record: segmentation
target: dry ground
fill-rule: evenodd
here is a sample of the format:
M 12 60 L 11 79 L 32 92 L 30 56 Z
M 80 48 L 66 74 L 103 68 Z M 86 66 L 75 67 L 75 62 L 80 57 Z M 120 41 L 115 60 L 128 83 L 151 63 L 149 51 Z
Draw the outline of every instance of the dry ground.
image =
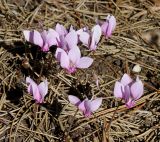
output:
M 43 0 L 1 0 L 0 3 L 0 142 L 57 142 L 67 141 L 80 142 L 108 142 L 126 142 L 156 142 L 160 141 L 160 43 L 160 12 L 159 1 L 141 0 Z M 22 30 L 27 29 L 42 29 L 53 28 L 57 22 L 63 24 L 68 28 L 71 24 L 77 29 L 86 25 L 92 27 L 97 19 L 104 20 L 107 14 L 113 14 L 117 20 L 117 26 L 112 37 L 108 40 L 102 39 L 97 50 L 93 53 L 89 52 L 85 48 L 81 48 L 83 54 L 89 54 L 94 60 L 92 67 L 86 70 L 79 70 L 73 75 L 66 74 L 55 61 L 54 56 L 55 48 L 50 52 L 47 55 L 38 51 L 36 47 L 32 47 L 26 43 L 22 34 Z M 113 95 L 113 87 L 115 82 L 126 72 L 134 77 L 137 75 L 131 71 L 135 64 L 140 64 L 142 70 L 139 74 L 145 85 L 144 95 L 137 102 L 135 107 L 131 109 L 127 109 L 120 100 L 116 99 Z M 84 118 L 79 111 L 78 113 L 75 107 L 68 102 L 67 94 L 77 95 L 90 97 L 94 95 L 98 97 L 103 97 L 103 103 L 100 109 L 90 118 Z M 39 82 L 41 78 L 47 77 L 49 84 L 49 92 L 43 105 L 37 105 L 30 94 L 26 92 L 25 77 L 30 76 Z M 96 87 L 94 78 L 95 74 L 99 77 L 100 83 L 100 90 Z M 32 67 L 27 68 L 23 65 L 28 61 Z

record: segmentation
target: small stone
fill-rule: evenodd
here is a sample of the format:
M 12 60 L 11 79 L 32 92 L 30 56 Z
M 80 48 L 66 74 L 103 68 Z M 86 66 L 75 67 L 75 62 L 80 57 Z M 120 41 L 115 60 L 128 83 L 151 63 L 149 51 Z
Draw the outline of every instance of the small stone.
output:
M 137 64 L 133 67 L 132 71 L 138 73 L 141 71 L 141 68 L 139 64 Z

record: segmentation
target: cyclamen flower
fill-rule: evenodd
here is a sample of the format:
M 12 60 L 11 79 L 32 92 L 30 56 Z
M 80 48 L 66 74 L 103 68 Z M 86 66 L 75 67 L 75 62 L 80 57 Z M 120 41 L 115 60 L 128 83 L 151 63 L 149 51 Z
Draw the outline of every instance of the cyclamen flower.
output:
M 53 29 L 49 29 L 48 31 L 45 30 L 41 33 L 37 32 L 39 31 L 33 30 L 34 31 L 24 30 L 23 32 L 24 36 L 27 41 L 31 43 L 39 46 L 40 48 L 41 46 L 41 50 L 45 52 L 49 51 L 49 48 L 53 45 L 57 45 L 58 43 L 57 41 L 61 40 L 59 38 L 59 37 L 58 33 L 54 30 Z
M 108 15 L 106 19 L 106 23 L 105 21 L 101 26 L 102 31 L 103 35 L 107 38 L 106 39 L 110 37 L 111 37 L 112 33 L 114 30 L 116 26 L 116 20 L 114 16 Z
M 135 101 L 139 99 L 142 95 L 144 90 L 144 86 L 142 82 L 139 78 L 138 75 L 135 81 L 132 80 L 129 75 L 125 74 L 124 74 L 121 80 L 122 81 L 117 81 L 115 84 L 114 91 L 114 95 L 116 98 L 120 98 L 124 100 L 127 107 L 130 108 L 135 106 Z
M 83 44 L 85 46 L 89 48 L 89 50 L 96 50 L 99 40 L 100 42 L 101 33 L 102 35 L 101 27 L 98 25 L 97 25 L 93 27 L 91 31 L 92 32 L 87 31 L 87 30 L 86 28 L 78 30 L 77 33 L 79 37 L 79 39 Z
M 97 98 L 93 100 L 93 99 L 90 100 L 87 98 L 81 102 L 79 98 L 75 96 L 71 95 L 68 96 L 68 97 L 71 104 L 72 104 L 78 107 L 79 110 L 82 111 L 85 117 L 90 117 L 93 112 L 95 111 L 101 106 L 102 102 L 102 98 Z
M 67 31 L 63 25 L 57 24 L 55 30 L 58 34 L 59 36 L 60 41 L 59 39 L 58 42 L 58 47 L 59 47 L 65 50 L 66 51 L 68 51 L 78 44 L 78 36 L 76 32 L 71 25 L 69 32 Z
M 44 98 L 48 92 L 48 84 L 47 80 L 45 80 L 38 85 L 29 77 L 26 78 L 26 83 L 29 84 L 28 87 L 28 89 L 27 89 L 29 93 L 33 95 L 33 97 L 36 101 L 36 103 L 43 103 L 44 99 Z
M 55 29 L 56 32 L 61 36 L 65 36 L 69 33 L 68 32 L 64 26 L 58 23 L 57 22 Z
M 70 50 L 69 51 L 68 53 L 62 49 L 61 48 L 57 48 L 55 56 L 58 61 L 60 61 L 60 64 L 62 68 L 66 69 L 69 73 L 73 73 L 75 72 L 77 68 L 82 68 L 80 69 L 88 68 L 93 63 L 93 59 L 89 57 L 81 57 L 81 53 L 79 48 L 77 47 L 79 46 L 76 46 Z

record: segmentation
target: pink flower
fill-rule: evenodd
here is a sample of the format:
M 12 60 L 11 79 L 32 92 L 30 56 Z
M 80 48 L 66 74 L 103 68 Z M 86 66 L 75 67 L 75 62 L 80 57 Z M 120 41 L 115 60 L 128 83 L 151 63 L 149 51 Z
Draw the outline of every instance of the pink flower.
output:
M 45 80 L 38 85 L 29 77 L 26 78 L 26 83 L 29 84 L 28 87 L 28 92 L 33 95 L 33 97 L 36 101 L 36 103 L 43 103 L 44 99 L 44 98 L 48 92 L 48 84 L 47 80 Z
M 73 73 L 75 72 L 77 68 L 82 68 L 80 69 L 88 68 L 93 63 L 93 59 L 89 57 L 81 57 L 80 48 L 79 50 L 78 46 L 76 46 L 70 50 L 69 51 L 68 53 L 62 49 L 61 48 L 57 48 L 55 56 L 58 61 L 60 61 L 60 64 L 62 68 L 66 69 L 69 73 Z
M 116 20 L 114 16 L 108 15 L 106 19 L 106 23 L 105 21 L 101 26 L 102 31 L 103 35 L 107 38 L 106 39 L 110 37 L 111 37 L 111 35 L 114 30 L 116 26 Z
M 142 82 L 139 78 L 138 75 L 135 81 L 132 80 L 129 75 L 125 74 L 124 74 L 121 80 L 122 81 L 117 81 L 115 84 L 114 91 L 114 95 L 116 98 L 120 98 L 124 100 L 127 107 L 130 108 L 134 106 L 135 105 L 135 101 L 139 99 L 142 95 L 144 90 L 144 87 Z
M 83 44 L 83 45 L 87 47 L 91 50 L 96 50 L 99 40 L 100 42 L 101 33 L 102 35 L 101 27 L 98 25 L 97 25 L 93 27 L 90 33 L 86 28 L 78 30 L 77 33 L 79 37 L 79 39 Z
M 58 46 L 59 47 L 65 50 L 66 51 L 68 51 L 78 44 L 78 36 L 76 32 L 71 25 L 69 32 L 67 31 L 63 25 L 57 24 L 55 30 L 59 35 L 59 37 L 60 39 L 58 43 L 59 43 Z
M 82 111 L 85 117 L 90 117 L 93 112 L 95 111 L 101 106 L 102 102 L 102 98 L 97 98 L 93 100 L 93 99 L 90 100 L 87 98 L 81 102 L 79 98 L 75 96 L 71 95 L 68 96 L 68 97 L 71 104 L 73 104 L 78 107 L 79 110 Z
M 59 37 L 58 33 L 54 30 L 53 29 L 49 29 L 48 31 L 45 30 L 41 33 L 37 32 L 39 31 L 33 30 L 34 31 L 24 30 L 23 32 L 24 36 L 27 41 L 31 43 L 39 46 L 40 48 L 41 46 L 41 50 L 45 52 L 49 51 L 49 48 L 53 45 L 57 45 L 59 40 L 60 40 Z
M 66 36 L 68 32 L 64 26 L 58 23 L 57 22 L 55 29 L 56 32 L 61 36 Z

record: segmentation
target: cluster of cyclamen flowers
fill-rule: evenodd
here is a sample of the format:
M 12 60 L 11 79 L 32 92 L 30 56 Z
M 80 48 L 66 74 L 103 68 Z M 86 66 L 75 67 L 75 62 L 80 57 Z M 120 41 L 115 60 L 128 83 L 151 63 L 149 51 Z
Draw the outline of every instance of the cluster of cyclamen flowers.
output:
M 98 24 L 94 26 L 91 30 L 91 31 L 86 27 L 83 28 L 78 30 L 74 30 L 72 26 L 70 28 L 68 32 L 63 25 L 57 24 L 55 28 L 56 29 L 49 29 L 48 31 L 44 30 L 43 32 L 39 33 L 39 32 L 35 30 L 31 31 L 27 30 L 23 31 L 25 39 L 29 42 L 33 44 L 38 45 L 43 52 L 47 52 L 49 51 L 51 46 L 57 46 L 57 51 L 56 49 L 55 57 L 60 64 L 62 68 L 66 69 L 68 73 L 74 73 L 78 67 L 82 69 L 90 67 L 93 62 L 93 59 L 89 57 L 81 57 L 81 53 L 78 44 L 81 43 L 85 46 L 91 51 L 96 50 L 98 44 L 100 40 L 102 33 L 106 38 L 110 37 L 116 25 L 116 20 L 114 16 L 107 16 L 106 21 L 101 24 Z
M 40 33 L 36 30 L 30 31 L 27 30 L 23 31 L 26 40 L 31 43 L 39 46 L 42 52 L 48 52 L 53 45 L 57 46 L 55 57 L 58 62 L 60 62 L 61 67 L 67 70 L 68 73 L 74 73 L 78 67 L 82 69 L 87 68 L 93 63 L 93 59 L 89 57 L 81 57 L 81 53 L 78 44 L 81 43 L 85 46 L 92 51 L 96 50 L 98 44 L 100 40 L 102 33 L 106 38 L 106 39 L 110 37 L 116 25 L 116 20 L 114 16 L 108 15 L 106 21 L 101 24 L 96 25 L 90 30 L 86 27 L 79 30 L 74 30 L 72 26 L 70 28 L 68 32 L 63 25 L 57 24 L 55 29 L 49 29 L 48 31 L 44 30 L 44 31 Z M 136 82 L 132 80 L 129 75 L 125 74 L 124 75 L 119 83 L 119 81 L 116 82 L 114 90 L 114 95 L 115 97 L 123 99 L 127 107 L 130 108 L 135 105 L 135 101 L 141 97 L 143 93 L 143 84 L 141 80 L 137 76 Z M 85 117 L 89 117 L 92 113 L 98 109 L 102 103 L 102 98 L 98 98 L 89 100 L 88 98 L 81 100 L 75 96 L 69 95 L 68 98 L 73 105 L 77 106 L 80 111 L 82 111 Z M 36 101 L 36 103 L 43 103 L 45 97 L 48 92 L 48 84 L 47 80 L 45 80 L 39 84 L 35 83 L 30 77 L 26 77 L 26 82 L 28 85 L 28 92 L 33 95 L 33 97 Z

